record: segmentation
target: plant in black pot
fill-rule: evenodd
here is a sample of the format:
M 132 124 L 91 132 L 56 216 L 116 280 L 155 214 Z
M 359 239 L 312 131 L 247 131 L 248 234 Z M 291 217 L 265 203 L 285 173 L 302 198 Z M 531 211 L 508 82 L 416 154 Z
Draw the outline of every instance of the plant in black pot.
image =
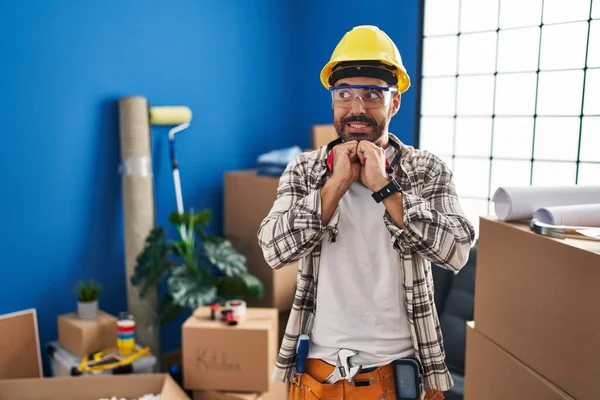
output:
M 152 289 L 156 288 L 162 279 L 166 278 L 167 293 L 159 300 L 158 319 L 161 326 L 171 321 L 185 309 L 192 311 L 199 307 L 234 299 L 262 298 L 264 289 L 261 281 L 247 271 L 246 258 L 236 250 L 228 239 L 208 234 L 203 228 L 211 221 L 212 213 L 207 210 L 197 213 L 172 213 L 169 217 L 170 223 L 177 228 L 178 239 L 168 239 L 164 227 L 154 228 L 147 237 L 145 247 L 137 258 L 137 264 L 131 279 L 132 285 L 138 287 L 142 298 Z
M 79 281 L 75 289 L 78 300 L 77 314 L 80 319 L 95 319 L 98 314 L 98 303 L 100 295 L 102 289 L 102 285 L 90 278 L 89 282 Z

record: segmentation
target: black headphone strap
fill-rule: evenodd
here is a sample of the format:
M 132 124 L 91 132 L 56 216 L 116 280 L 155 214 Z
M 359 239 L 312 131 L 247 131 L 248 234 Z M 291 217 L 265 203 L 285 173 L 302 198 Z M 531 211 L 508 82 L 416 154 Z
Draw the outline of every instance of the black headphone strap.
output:
M 337 145 L 343 142 L 342 138 L 338 138 L 328 143 L 327 148 L 326 147 L 328 154 L 330 150 L 331 150 Z

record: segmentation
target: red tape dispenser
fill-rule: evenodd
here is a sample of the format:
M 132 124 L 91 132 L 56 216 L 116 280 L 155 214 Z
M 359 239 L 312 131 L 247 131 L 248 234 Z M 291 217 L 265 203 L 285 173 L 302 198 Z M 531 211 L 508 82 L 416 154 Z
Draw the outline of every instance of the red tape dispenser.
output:
M 246 310 L 247 306 L 245 301 L 236 299 L 227 301 L 223 307 L 218 303 L 214 303 L 210 305 L 211 315 L 211 320 L 217 320 L 217 315 L 221 314 L 219 320 L 225 323 L 230 326 L 234 326 L 238 324 L 239 321 L 243 321 L 246 316 Z
M 227 325 L 232 326 L 234 326 L 238 324 L 238 322 L 235 317 L 232 309 L 226 309 L 222 311 L 223 322 L 224 321 Z
M 210 305 L 211 315 L 211 320 L 216 320 L 216 318 L 217 312 L 220 306 L 218 303 L 214 303 Z

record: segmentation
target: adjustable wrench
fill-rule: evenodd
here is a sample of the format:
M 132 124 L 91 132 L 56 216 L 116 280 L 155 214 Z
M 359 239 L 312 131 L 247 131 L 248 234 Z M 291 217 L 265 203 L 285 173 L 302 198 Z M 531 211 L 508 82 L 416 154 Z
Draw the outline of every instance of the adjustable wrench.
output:
M 332 374 L 331 374 L 325 379 L 324 383 L 334 383 L 342 379 L 345 379 L 351 382 L 353 377 L 360 371 L 362 365 L 350 366 L 349 359 L 358 353 L 352 350 L 346 349 L 341 349 L 338 353 L 338 355 L 335 368 Z

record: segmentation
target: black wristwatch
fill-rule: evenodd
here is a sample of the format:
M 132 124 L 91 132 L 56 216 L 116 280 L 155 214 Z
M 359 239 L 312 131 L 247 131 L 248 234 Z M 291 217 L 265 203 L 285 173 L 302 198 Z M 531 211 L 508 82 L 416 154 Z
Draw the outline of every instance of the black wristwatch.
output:
M 402 189 L 399 183 L 394 179 L 392 179 L 389 184 L 388 184 L 379 191 L 372 194 L 373 199 L 378 203 L 379 203 L 391 195 L 398 192 L 402 194 Z

